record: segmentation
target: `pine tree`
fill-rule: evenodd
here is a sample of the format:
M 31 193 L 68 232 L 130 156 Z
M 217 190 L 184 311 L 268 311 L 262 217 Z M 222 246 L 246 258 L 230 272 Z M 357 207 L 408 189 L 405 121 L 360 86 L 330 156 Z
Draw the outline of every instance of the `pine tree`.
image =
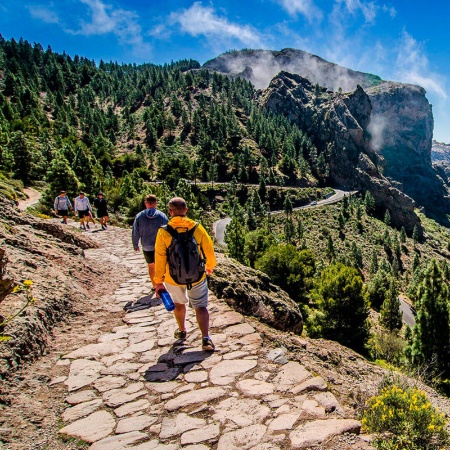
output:
M 404 227 L 404 226 L 401 227 L 400 236 L 400 241 L 402 244 L 406 243 L 406 231 Z
M 419 238 L 419 234 L 417 226 L 415 225 L 413 230 L 412 237 L 414 245 L 414 249 L 415 248 L 418 242 Z
M 400 308 L 400 302 L 398 297 L 398 293 L 396 288 L 394 279 L 390 279 L 389 289 L 386 293 L 385 299 L 381 307 L 379 321 L 381 325 L 391 332 L 402 329 L 402 314 Z
M 365 195 L 364 202 L 364 206 L 367 213 L 367 214 L 371 214 L 375 209 L 375 200 L 373 196 L 370 192 L 371 191 L 367 191 Z
M 369 271 L 371 274 L 375 274 L 378 270 L 379 267 L 378 262 L 378 255 L 376 250 L 375 247 L 372 251 L 371 260 L 370 264 Z
M 245 225 L 244 212 L 241 206 L 235 202 L 232 213 L 232 219 L 226 228 L 224 237 L 230 257 L 234 258 L 240 262 L 245 264 L 245 236 L 246 232 Z
M 308 327 L 311 337 L 320 337 L 333 340 L 362 353 L 369 338 L 369 325 L 368 321 L 369 309 L 367 294 L 364 284 L 357 270 L 338 263 L 325 268 L 315 285 L 311 295 L 317 306 L 319 313 L 311 316 L 308 320 Z
M 425 365 L 431 375 L 438 376 L 442 378 L 447 378 L 450 374 L 450 320 L 449 305 L 450 295 L 448 285 L 444 282 L 442 273 L 435 259 L 427 265 L 423 280 L 419 286 L 417 295 L 418 299 L 416 303 L 417 313 L 416 322 L 413 334 L 413 341 L 410 354 L 413 365 Z
M 45 180 L 49 183 L 43 194 L 43 203 L 49 205 L 53 210 L 53 202 L 55 197 L 59 194 L 61 190 L 65 190 L 67 192 L 67 196 L 71 199 L 75 198 L 78 194 L 80 189 L 80 183 L 70 166 L 69 163 L 61 151 L 58 151 L 55 156 L 46 174 Z
M 387 208 L 385 214 L 384 219 L 384 223 L 388 226 L 390 226 L 391 222 L 391 217 L 390 213 L 388 209 Z
M 327 239 L 326 254 L 329 262 L 333 261 L 333 260 L 335 257 L 335 251 L 333 241 L 331 235 L 332 234 L 328 234 Z

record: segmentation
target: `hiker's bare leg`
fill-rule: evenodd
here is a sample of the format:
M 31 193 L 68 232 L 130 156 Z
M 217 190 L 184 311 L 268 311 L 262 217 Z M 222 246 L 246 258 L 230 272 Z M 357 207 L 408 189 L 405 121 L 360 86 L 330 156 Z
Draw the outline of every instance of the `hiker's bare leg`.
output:
M 209 312 L 207 308 L 208 307 L 197 307 L 199 308 L 195 308 L 195 312 L 198 325 L 202 335 L 202 338 L 209 335 Z
M 174 314 L 178 327 L 180 331 L 186 331 L 185 321 L 186 313 L 186 305 L 178 303 L 175 303 L 175 307 Z
M 149 263 L 148 265 L 148 269 L 149 277 L 151 281 L 153 287 L 155 287 L 154 277 L 155 273 L 155 264 L 153 263 Z

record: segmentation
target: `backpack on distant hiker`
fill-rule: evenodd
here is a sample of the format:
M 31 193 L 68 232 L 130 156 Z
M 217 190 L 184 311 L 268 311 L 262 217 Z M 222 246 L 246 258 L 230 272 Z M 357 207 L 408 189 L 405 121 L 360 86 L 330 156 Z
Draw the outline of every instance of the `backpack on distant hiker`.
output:
M 197 228 L 198 222 L 192 229 L 181 232 L 177 232 L 172 226 L 166 225 L 162 227 L 172 236 L 172 240 L 167 250 L 167 259 L 169 267 L 169 273 L 172 278 L 177 284 L 186 285 L 188 290 L 192 288 L 192 284 L 200 280 L 203 276 L 205 272 L 205 257 L 194 236 L 194 233 Z

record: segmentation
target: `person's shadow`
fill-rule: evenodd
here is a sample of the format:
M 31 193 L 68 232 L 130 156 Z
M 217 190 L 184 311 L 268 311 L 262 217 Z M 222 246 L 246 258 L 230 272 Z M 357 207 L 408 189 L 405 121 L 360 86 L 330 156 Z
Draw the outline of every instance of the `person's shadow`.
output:
M 186 373 L 195 365 L 200 363 L 211 356 L 214 353 L 198 350 L 187 351 L 192 347 L 184 345 L 182 341 L 176 341 L 169 350 L 169 351 L 159 357 L 157 363 L 149 367 L 144 374 L 144 380 L 151 382 L 161 382 L 172 381 L 177 378 L 180 373 Z
M 130 301 L 124 305 L 123 309 L 127 312 L 133 312 L 142 310 L 147 309 L 161 305 L 162 301 L 158 298 L 156 296 L 154 292 L 151 292 L 150 294 L 140 298 L 135 302 Z

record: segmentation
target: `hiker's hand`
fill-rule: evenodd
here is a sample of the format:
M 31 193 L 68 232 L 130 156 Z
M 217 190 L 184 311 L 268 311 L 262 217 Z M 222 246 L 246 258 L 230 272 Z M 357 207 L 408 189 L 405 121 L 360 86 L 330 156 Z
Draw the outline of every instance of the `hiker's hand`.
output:
M 134 248 L 135 252 L 139 252 L 140 251 L 140 247 L 139 246 Z
M 160 291 L 165 290 L 165 287 L 163 283 L 160 283 L 155 285 L 155 292 L 157 297 L 159 298 L 160 296 Z
M 207 269 L 205 270 L 207 275 L 211 275 L 213 273 L 213 269 Z

